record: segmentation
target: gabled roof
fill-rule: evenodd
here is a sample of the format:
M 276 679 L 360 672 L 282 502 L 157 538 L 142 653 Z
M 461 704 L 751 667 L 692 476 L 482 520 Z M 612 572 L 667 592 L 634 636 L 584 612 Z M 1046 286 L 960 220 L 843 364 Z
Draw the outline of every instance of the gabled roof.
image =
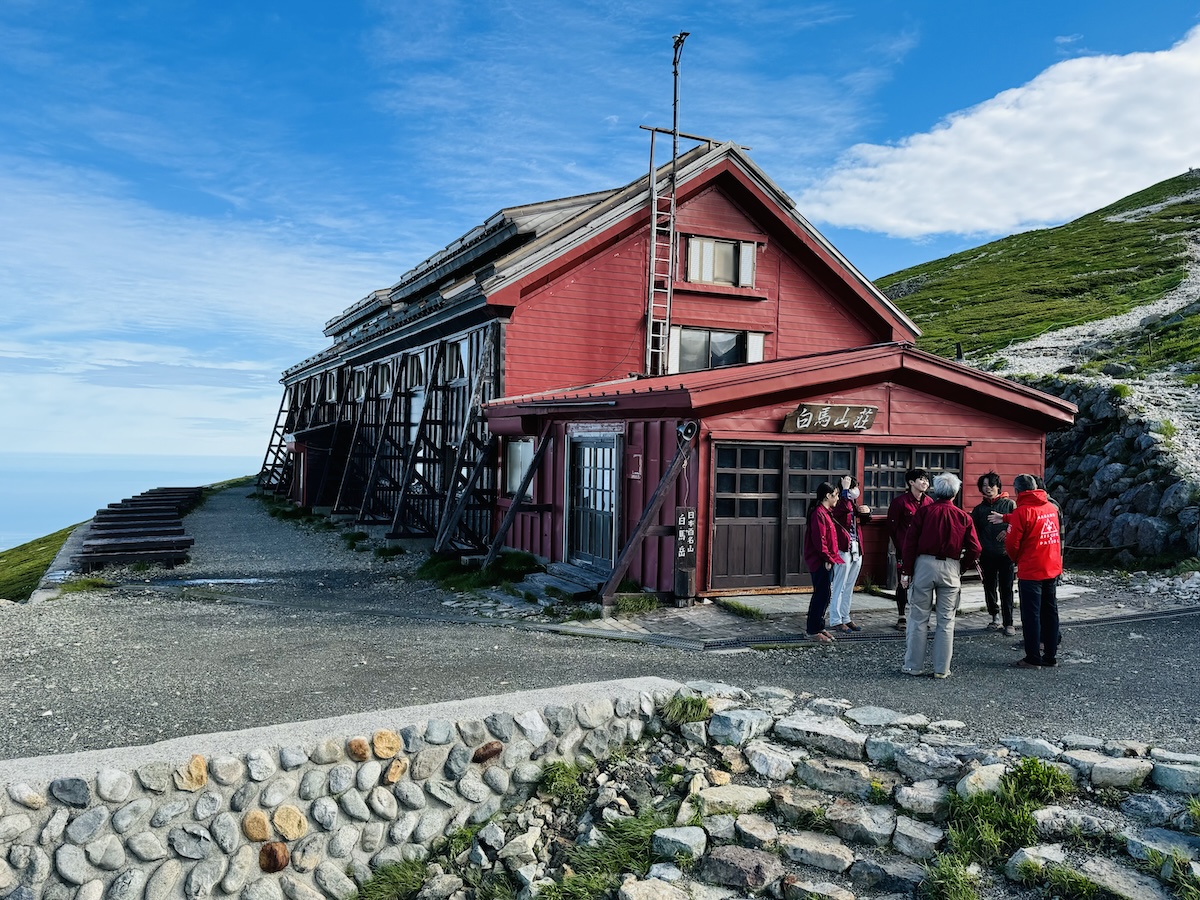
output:
M 354 353 L 356 347 L 429 317 L 470 306 L 513 306 L 527 292 L 607 245 L 649 225 L 649 180 L 643 175 L 620 188 L 503 209 L 410 270 L 390 288 L 374 291 L 326 323 L 325 335 L 341 339 L 344 350 Z M 720 179 L 737 188 L 748 202 L 758 204 L 765 225 L 783 230 L 796 246 L 805 249 L 880 318 L 889 323 L 898 338 L 916 338 L 921 330 L 797 211 L 793 202 L 735 143 L 702 142 L 677 158 L 678 195 L 681 202 Z M 667 192 L 672 168 L 668 162 L 655 171 L 659 192 Z M 306 368 L 316 357 L 292 368 Z
M 960 404 L 986 408 L 992 413 L 1047 431 L 1072 425 L 1078 407 L 1052 395 L 920 350 L 905 341 L 888 343 L 709 370 L 648 378 L 628 378 L 569 389 L 495 399 L 484 408 L 489 420 L 513 416 L 618 415 L 653 415 L 671 412 L 700 416 L 719 414 L 726 410 L 784 402 L 886 382 L 908 386 Z
M 547 269 L 562 269 L 578 256 L 638 228 L 649 227 L 648 179 L 639 178 L 568 220 L 495 261 L 492 273 L 480 283 L 491 304 L 514 305 L 521 292 L 545 282 Z M 766 208 L 783 212 L 782 225 L 803 245 L 853 289 L 862 300 L 914 339 L 921 330 L 797 211 L 794 203 L 736 143 L 702 144 L 681 156 L 677 163 L 678 195 L 681 201 L 698 192 L 722 174 L 734 179 Z M 670 164 L 657 169 L 658 191 L 669 191 Z

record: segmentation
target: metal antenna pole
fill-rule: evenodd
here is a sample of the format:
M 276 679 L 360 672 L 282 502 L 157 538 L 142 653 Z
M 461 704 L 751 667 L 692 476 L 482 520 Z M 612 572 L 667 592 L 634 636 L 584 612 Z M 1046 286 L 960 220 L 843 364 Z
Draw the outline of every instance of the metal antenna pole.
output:
M 680 59 L 684 43 L 690 32 L 682 31 L 674 36 L 673 73 L 673 122 L 672 135 L 673 139 L 672 156 L 672 187 L 673 193 L 676 179 L 676 163 L 678 156 L 679 124 L 679 95 L 680 73 Z

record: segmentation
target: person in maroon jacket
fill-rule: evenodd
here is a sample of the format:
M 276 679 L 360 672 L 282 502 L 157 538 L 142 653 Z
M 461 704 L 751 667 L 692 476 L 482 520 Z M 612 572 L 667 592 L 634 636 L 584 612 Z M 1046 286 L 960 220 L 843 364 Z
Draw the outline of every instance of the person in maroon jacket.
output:
M 907 491 L 893 500 L 889 507 L 887 518 L 888 532 L 895 550 L 898 578 L 895 596 L 898 611 L 897 630 L 904 630 L 906 626 L 906 619 L 905 615 L 908 597 L 908 577 L 899 574 L 903 569 L 903 555 L 906 539 L 917 509 L 931 501 L 926 495 L 929 485 L 929 476 L 924 468 L 911 468 L 906 473 Z
M 817 488 L 815 497 L 811 503 L 803 545 L 804 561 L 811 574 L 813 589 L 807 613 L 806 630 L 808 639 L 824 643 L 831 643 L 834 639 L 831 633 L 825 629 L 825 618 L 831 597 L 831 586 L 834 567 L 842 565 L 844 561 L 839 550 L 835 524 L 830 512 L 837 501 L 837 492 L 833 485 L 823 481 Z
M 1003 518 L 1009 522 L 1005 542 L 1008 555 L 1016 563 L 1025 656 L 1013 665 L 1019 668 L 1055 667 L 1060 635 L 1056 591 L 1057 578 L 1063 572 L 1059 511 L 1048 499 L 1045 491 L 1036 488 L 1037 482 L 1034 475 L 1020 474 L 1013 480 L 1017 498 L 1015 510 Z
M 908 532 L 903 551 L 903 572 L 911 577 L 910 601 L 912 620 L 908 628 L 903 673 L 913 675 L 923 674 L 927 649 L 926 633 L 936 600 L 936 626 L 933 645 L 933 674 L 936 679 L 950 676 L 955 620 L 961 594 L 960 585 L 961 568 L 976 566 L 981 548 L 971 516 L 953 503 L 961 488 L 961 480 L 953 473 L 942 473 L 933 481 L 933 502 L 918 509 Z

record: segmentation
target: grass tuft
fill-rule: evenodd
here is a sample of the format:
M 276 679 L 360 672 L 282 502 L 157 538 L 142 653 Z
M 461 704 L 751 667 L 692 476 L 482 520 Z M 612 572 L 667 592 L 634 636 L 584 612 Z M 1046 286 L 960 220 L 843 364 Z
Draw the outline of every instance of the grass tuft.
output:
M 423 862 L 407 861 L 379 867 L 359 889 L 355 900 L 412 900 L 420 890 L 427 876 L 426 866 Z
M 89 576 L 85 577 L 74 578 L 65 582 L 61 586 L 61 592 L 65 594 L 72 593 L 78 593 L 99 590 L 112 589 L 118 587 L 116 583 L 97 577 Z
M 683 696 L 677 694 L 666 701 L 661 708 L 662 717 L 669 723 L 676 726 L 688 722 L 695 722 L 706 721 L 711 715 L 711 710 L 706 699 L 698 696 Z
M 726 599 L 716 599 L 717 605 L 734 615 L 747 619 L 754 620 L 762 620 L 767 618 L 766 614 L 762 611 L 754 607 L 736 600 Z
M 616 597 L 616 609 L 618 614 L 624 616 L 635 615 L 649 612 L 658 609 L 660 605 L 658 599 L 654 594 L 636 593 L 632 594 L 621 594 Z
M 1005 776 L 1005 780 L 1011 787 L 1013 793 L 1018 800 L 1040 806 L 1049 804 L 1069 796 L 1075 792 L 1076 788 L 1071 778 L 1059 769 L 1036 758 L 1025 758 Z
M 978 879 L 968 870 L 966 861 L 954 854 L 941 854 L 933 865 L 926 867 L 926 877 L 920 888 L 920 896 L 925 900 L 979 900 Z
M 555 762 L 544 767 L 539 787 L 542 792 L 573 812 L 580 812 L 588 801 L 589 791 L 583 784 L 581 778 L 583 770 L 575 763 Z

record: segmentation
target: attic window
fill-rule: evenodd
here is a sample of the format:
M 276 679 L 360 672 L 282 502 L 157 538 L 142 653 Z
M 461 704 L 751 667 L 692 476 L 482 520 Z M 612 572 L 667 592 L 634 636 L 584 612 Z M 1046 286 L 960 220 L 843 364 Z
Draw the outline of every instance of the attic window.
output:
M 729 241 L 703 237 L 689 237 L 687 247 L 687 278 L 688 282 L 753 287 L 754 283 L 755 243 L 749 242 Z

